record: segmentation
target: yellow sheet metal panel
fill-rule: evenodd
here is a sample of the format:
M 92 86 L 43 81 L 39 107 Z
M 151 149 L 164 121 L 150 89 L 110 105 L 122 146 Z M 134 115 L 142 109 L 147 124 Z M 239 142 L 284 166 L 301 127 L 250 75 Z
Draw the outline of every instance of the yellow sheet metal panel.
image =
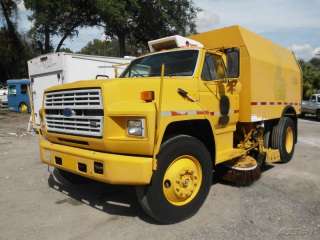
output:
M 137 185 L 144 185 L 150 183 L 151 177 L 153 172 L 152 169 L 152 165 L 153 159 L 150 157 L 134 156 L 106 153 L 67 146 L 59 144 L 53 144 L 41 137 L 40 140 L 40 153 L 41 161 L 49 165 L 63 169 L 98 181 L 114 184 Z M 94 162 L 98 162 L 103 163 L 103 174 L 99 174 L 94 171 Z M 81 172 L 78 168 L 78 163 L 86 164 L 87 172 Z M 55 157 L 58 157 L 62 159 L 62 165 L 55 164 Z
M 191 36 L 191 38 L 200 42 L 208 49 L 218 49 L 236 47 L 240 49 L 240 81 L 242 85 L 242 89 L 240 93 L 240 113 L 239 120 L 242 122 L 251 122 L 270 119 L 279 118 L 284 108 L 289 105 L 293 106 L 298 114 L 300 113 L 301 91 L 301 73 L 297 62 L 292 52 L 285 48 L 273 43 L 273 42 L 262 37 L 239 26 L 232 26 Z

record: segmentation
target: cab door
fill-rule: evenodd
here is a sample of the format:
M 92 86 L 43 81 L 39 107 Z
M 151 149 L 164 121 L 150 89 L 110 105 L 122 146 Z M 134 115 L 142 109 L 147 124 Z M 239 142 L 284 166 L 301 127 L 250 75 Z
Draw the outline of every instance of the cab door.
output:
M 207 51 L 203 59 L 203 65 L 201 73 L 200 100 L 202 107 L 207 109 L 210 113 L 210 120 L 212 125 L 214 126 L 216 138 L 216 148 L 217 156 L 216 163 L 218 163 L 231 158 L 234 153 L 233 138 L 233 134 L 236 129 L 236 124 L 239 119 L 239 83 L 238 78 L 230 77 L 228 75 L 223 58 L 223 54 Z M 227 59 L 228 65 L 232 65 L 228 61 Z

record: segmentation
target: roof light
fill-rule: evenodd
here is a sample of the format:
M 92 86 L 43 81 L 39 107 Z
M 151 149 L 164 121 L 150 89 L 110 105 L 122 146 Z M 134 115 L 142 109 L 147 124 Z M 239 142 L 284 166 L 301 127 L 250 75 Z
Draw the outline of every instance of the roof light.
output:
M 177 35 L 173 35 L 175 36 L 170 36 L 154 40 L 148 42 L 150 52 L 154 52 L 163 50 L 168 49 L 178 48 L 197 47 L 201 48 L 204 47 L 201 43 L 192 39 L 191 39 Z

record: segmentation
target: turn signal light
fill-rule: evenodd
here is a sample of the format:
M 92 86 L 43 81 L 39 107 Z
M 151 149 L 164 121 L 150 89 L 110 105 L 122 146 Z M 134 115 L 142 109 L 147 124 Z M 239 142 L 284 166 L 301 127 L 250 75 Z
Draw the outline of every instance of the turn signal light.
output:
M 154 100 L 154 91 L 145 91 L 141 92 L 141 96 L 140 94 L 141 100 L 142 100 L 146 102 L 150 102 Z

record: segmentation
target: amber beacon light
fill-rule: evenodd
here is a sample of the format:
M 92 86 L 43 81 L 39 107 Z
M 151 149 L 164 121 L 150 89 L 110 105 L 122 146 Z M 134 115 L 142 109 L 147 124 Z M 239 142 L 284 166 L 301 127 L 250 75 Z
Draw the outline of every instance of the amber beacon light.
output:
M 141 96 L 140 94 L 141 100 L 142 100 L 146 102 L 150 102 L 154 100 L 154 91 L 145 91 L 141 92 Z

